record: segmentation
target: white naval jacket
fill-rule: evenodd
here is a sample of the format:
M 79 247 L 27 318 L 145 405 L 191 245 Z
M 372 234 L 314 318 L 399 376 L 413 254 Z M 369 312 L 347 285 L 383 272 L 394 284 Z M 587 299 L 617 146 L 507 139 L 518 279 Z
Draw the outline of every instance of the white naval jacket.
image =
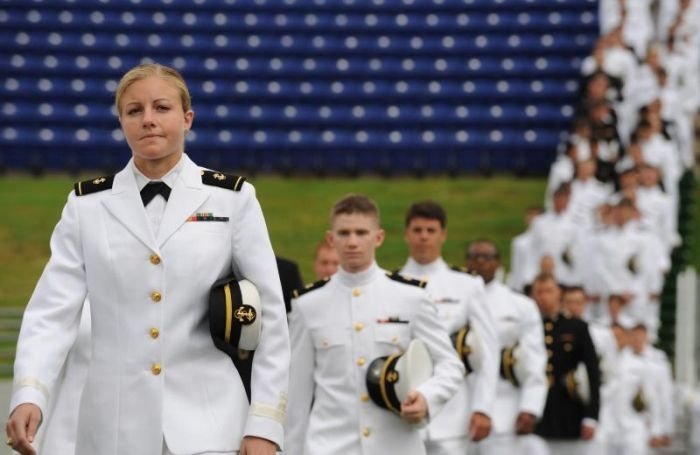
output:
M 164 438 L 172 453 L 229 452 L 237 450 L 243 435 L 261 436 L 282 445 L 289 361 L 289 342 L 279 278 L 264 219 L 252 185 L 244 183 L 239 191 L 202 184 L 202 170 L 185 155 L 184 163 L 167 203 L 157 238 L 153 234 L 142 203 L 131 162 L 114 177 L 112 188 L 79 197 L 72 191 L 51 239 L 52 254 L 26 309 L 17 346 L 11 409 L 23 402 L 36 403 L 46 414 L 48 397 L 77 334 L 80 311 L 87 296 L 91 302 L 92 358 L 80 406 L 76 453 L 95 455 L 159 455 Z M 214 281 L 233 272 L 257 285 L 262 301 L 262 333 L 252 370 L 252 404 L 248 404 L 243 384 L 228 355 L 213 346 L 208 323 L 208 293 Z M 199 212 L 227 219 L 207 222 L 187 220 Z
M 481 368 L 469 375 L 469 382 L 466 377 L 461 382 L 459 391 L 448 403 L 442 413 L 432 420 L 425 436 L 429 440 L 434 441 L 468 436 L 469 420 L 472 412 L 481 412 L 492 417 L 493 404 L 495 397 L 498 374 L 500 347 L 493 318 L 486 305 L 485 301 L 483 280 L 460 271 L 452 270 L 442 258 L 423 266 L 410 257 L 400 272 L 406 276 L 427 281 L 426 289 L 436 307 L 440 319 L 449 334 L 455 333 L 469 323 L 478 334 L 481 341 L 482 361 Z
M 527 297 L 514 291 L 494 280 L 486 285 L 486 302 L 494 318 L 501 347 L 508 347 L 518 343 L 525 354 L 528 378 L 517 387 L 499 376 L 493 416 L 492 435 L 515 434 L 515 423 L 518 413 L 525 412 L 532 414 L 539 418 L 542 414 L 547 399 L 548 387 L 545 371 L 547 360 L 542 319 L 536 303 Z
M 438 318 L 435 309 L 424 290 L 416 286 L 393 280 L 374 263 L 367 271 L 350 274 L 341 268 L 326 284 L 305 293 L 293 301 L 290 322 L 292 352 L 289 411 L 287 425 L 286 453 L 293 455 L 372 455 L 379 454 L 424 455 L 425 451 L 417 426 L 409 424 L 398 416 L 374 404 L 369 398 L 365 380 L 368 365 L 376 358 L 403 352 L 411 340 L 417 338 L 424 342 L 434 363 L 434 376 L 418 388 L 428 403 L 430 419 L 437 416 L 443 406 L 455 393 L 464 374 L 464 368 L 451 348 L 449 339 Z

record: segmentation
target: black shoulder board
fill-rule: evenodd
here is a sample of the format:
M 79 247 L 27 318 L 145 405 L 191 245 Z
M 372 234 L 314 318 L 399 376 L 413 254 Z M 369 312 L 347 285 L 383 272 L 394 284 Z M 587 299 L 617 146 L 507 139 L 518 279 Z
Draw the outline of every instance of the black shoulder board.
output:
M 307 285 L 303 288 L 292 291 L 292 298 L 297 298 L 304 294 L 322 287 L 329 282 L 330 278 L 326 278 Z
M 202 170 L 201 172 L 203 184 L 219 187 L 236 191 L 240 191 L 246 179 L 244 177 L 232 175 L 214 171 Z
M 74 188 L 76 196 L 81 196 L 89 194 L 94 193 L 112 188 L 114 177 L 114 175 L 109 175 L 74 183 Z
M 453 265 L 449 267 L 451 270 L 464 273 L 469 273 L 467 269 L 465 267 L 461 267 L 456 265 Z
M 395 281 L 420 287 L 421 288 L 425 288 L 427 284 L 427 281 L 414 279 L 406 277 L 397 272 L 391 273 L 386 273 L 387 277 Z

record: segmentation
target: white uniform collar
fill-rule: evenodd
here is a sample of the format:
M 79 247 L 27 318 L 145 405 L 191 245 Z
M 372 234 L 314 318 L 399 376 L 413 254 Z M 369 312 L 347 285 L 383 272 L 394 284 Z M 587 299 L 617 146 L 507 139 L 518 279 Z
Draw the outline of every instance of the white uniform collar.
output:
M 449 268 L 447 264 L 442 257 L 439 257 L 431 263 L 425 264 L 420 264 L 411 257 L 409 257 L 402 270 L 403 273 L 412 277 L 417 278 L 433 275 L 439 272 Z
M 183 153 L 176 165 L 161 178 L 157 180 L 153 180 L 144 175 L 135 165 L 132 158 L 129 163 L 134 173 L 139 191 L 143 189 L 150 181 L 161 181 L 167 184 L 171 189 L 175 187 L 175 184 L 178 178 L 186 160 L 186 154 Z
M 369 268 L 360 272 L 352 273 L 345 270 L 340 266 L 337 272 L 334 276 L 343 285 L 349 287 L 365 286 L 381 275 L 385 273 L 377 264 L 375 261 Z

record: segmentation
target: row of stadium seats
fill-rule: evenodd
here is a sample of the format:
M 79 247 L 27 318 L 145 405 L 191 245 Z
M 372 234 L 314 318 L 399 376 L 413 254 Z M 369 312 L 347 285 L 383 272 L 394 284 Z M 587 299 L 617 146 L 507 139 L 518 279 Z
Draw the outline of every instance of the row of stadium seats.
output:
M 100 167 L 122 162 L 126 147 L 112 103 L 118 80 L 126 70 L 142 62 L 158 62 L 180 69 L 189 85 L 197 118 L 188 140 L 188 152 L 206 165 L 208 153 L 218 155 L 223 168 L 299 169 L 322 162 L 331 169 L 426 169 L 525 168 L 544 173 L 560 139 L 574 115 L 573 103 L 579 90 L 578 67 L 591 48 L 597 33 L 596 1 L 581 0 L 168 0 L 160 2 L 101 0 L 32 1 L 6 0 L 0 6 L 0 40 L 7 44 L 0 52 L 0 167 Z M 510 162 L 504 157 L 515 153 L 518 157 Z M 417 168 L 409 163 L 434 163 Z
M 238 104 L 233 101 L 196 110 L 195 131 L 199 124 L 210 126 L 253 125 L 294 127 L 295 125 L 316 127 L 329 126 L 361 127 L 367 124 L 381 125 L 387 128 L 423 126 L 429 128 L 433 126 L 463 126 L 466 120 L 483 125 L 516 125 L 520 123 L 558 122 L 562 127 L 568 126 L 574 111 L 572 106 L 565 106 L 541 104 L 524 106 L 517 104 L 493 105 L 489 106 L 478 104 L 473 106 L 442 104 L 345 105 L 341 104 L 314 106 L 307 104 L 270 104 L 258 105 Z M 7 101 L 2 103 L 2 115 L 18 123 L 30 123 L 52 125 L 82 125 L 88 118 L 94 124 L 114 125 L 118 117 L 112 104 L 75 104 L 59 102 L 45 102 L 38 105 L 25 101 L 15 102 Z
M 42 30 L 50 26 L 50 30 L 69 31 L 98 27 L 102 30 L 120 30 L 126 27 L 135 31 L 152 31 L 154 27 L 165 27 L 172 32 L 181 32 L 199 31 L 207 33 L 214 31 L 230 33 L 254 31 L 261 31 L 278 33 L 291 31 L 309 33 L 325 30 L 334 33 L 383 31 L 388 27 L 409 27 L 413 30 L 444 33 L 448 32 L 463 33 L 486 32 L 503 27 L 515 32 L 568 30 L 572 27 L 578 31 L 590 31 L 596 24 L 595 17 L 588 11 L 548 11 L 520 12 L 516 11 L 496 12 L 460 12 L 456 14 L 448 12 L 408 12 L 401 10 L 393 12 L 339 12 L 315 10 L 311 12 L 271 12 L 243 10 L 232 12 L 210 12 L 205 13 L 143 10 L 123 11 L 117 9 L 79 10 L 74 12 L 58 9 L 22 9 L 7 10 L 0 18 L 0 23 L 26 22 L 24 28 L 28 30 Z
M 188 75 L 206 78 L 225 70 L 231 77 L 244 77 L 254 73 L 257 77 L 273 78 L 277 77 L 292 78 L 321 77 L 325 75 L 349 77 L 403 77 L 431 79 L 437 76 L 468 78 L 499 77 L 535 79 L 542 76 L 550 78 L 570 76 L 572 68 L 581 67 L 579 58 L 548 57 L 528 58 L 522 56 L 499 58 L 491 56 L 484 57 L 442 56 L 413 56 L 404 58 L 393 56 L 361 56 L 349 55 L 341 57 L 334 56 L 302 57 L 269 57 L 259 56 L 231 58 L 195 57 L 177 59 L 172 62 L 187 71 Z M 0 52 L 0 64 L 7 75 L 54 70 L 61 71 L 63 77 L 83 77 L 88 69 L 101 73 L 105 76 L 115 76 L 115 70 L 131 67 L 140 63 L 138 56 L 120 55 L 81 55 L 65 58 L 61 55 L 9 54 Z

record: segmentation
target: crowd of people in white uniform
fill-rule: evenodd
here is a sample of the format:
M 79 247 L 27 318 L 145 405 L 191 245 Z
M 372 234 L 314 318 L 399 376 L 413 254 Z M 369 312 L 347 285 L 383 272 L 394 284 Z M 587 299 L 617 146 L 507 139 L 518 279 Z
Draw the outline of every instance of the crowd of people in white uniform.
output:
M 700 101 L 700 2 L 689 0 L 662 0 L 653 5 L 651 0 L 600 0 L 601 35 L 592 52 L 582 63 L 583 88 L 575 122 L 549 174 L 545 210 L 530 209 L 525 217 L 529 228 L 513 240 L 509 286 L 522 292 L 540 271 L 552 272 L 563 286 L 580 286 L 579 304 L 565 309 L 587 321 L 601 364 L 600 418 L 591 453 L 643 453 L 650 448 L 669 445 L 674 423 L 674 392 L 670 365 L 665 353 L 651 346 L 657 339 L 660 323 L 661 292 L 671 264 L 671 253 L 682 241 L 678 232 L 679 179 L 694 166 L 694 124 Z M 633 397 L 644 398 L 643 412 Z M 613 448 L 614 452 L 603 452 L 601 447 Z

